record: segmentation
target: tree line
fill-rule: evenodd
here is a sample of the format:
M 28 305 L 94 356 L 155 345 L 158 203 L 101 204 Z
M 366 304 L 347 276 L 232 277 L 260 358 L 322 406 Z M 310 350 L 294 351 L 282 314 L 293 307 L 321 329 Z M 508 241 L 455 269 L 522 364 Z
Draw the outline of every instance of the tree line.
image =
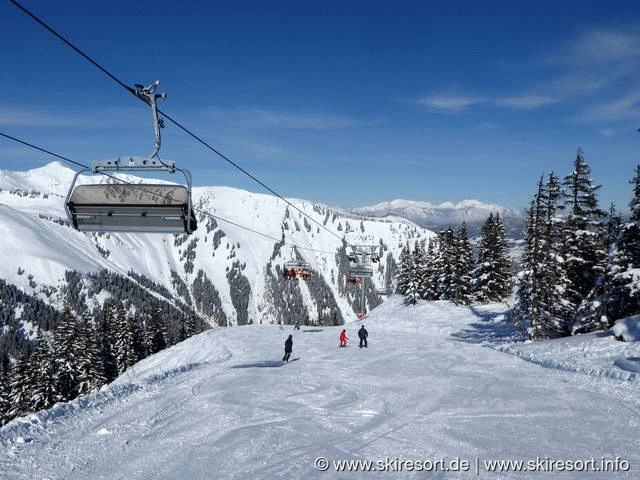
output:
M 629 204 L 631 212 L 630 219 L 623 221 L 613 204 L 607 213 L 599 208 L 597 194 L 599 187 L 591 177 L 591 170 L 584 158 L 583 151 L 578 149 L 573 171 L 562 180 L 553 172 L 541 177 L 529 210 L 525 251 L 523 257 L 523 269 L 519 274 L 518 303 L 513 316 L 516 323 L 534 339 L 552 338 L 610 328 L 617 320 L 640 312 L 640 165 L 636 167 L 634 177 L 629 181 L 633 186 L 633 198 Z
M 95 392 L 115 379 L 128 368 L 144 358 L 209 328 L 194 312 L 165 307 L 160 299 L 151 296 L 146 299 L 145 309 L 138 308 L 128 301 L 108 300 L 97 313 L 93 314 L 86 310 L 78 314 L 67 302 L 51 329 L 37 328 L 35 339 L 27 342 L 26 347 L 11 354 L 7 351 L 2 352 L 0 367 L 0 425 L 4 425 L 13 418 L 48 408 L 59 402 L 72 400 L 82 395 Z
M 404 295 L 408 304 L 415 304 L 418 299 L 431 300 L 448 300 L 460 305 L 466 305 L 476 302 L 487 302 L 501 301 L 511 293 L 512 266 L 502 220 L 499 213 L 490 215 L 481 228 L 481 236 L 475 257 L 465 223 L 458 230 L 450 226 L 441 230 L 435 239 L 430 239 L 425 245 L 416 241 L 412 250 L 408 244 L 403 247 L 400 255 L 397 279 L 396 292 Z
M 528 210 L 525 244 L 521 268 L 512 283 L 511 263 L 500 214 L 490 215 L 482 228 L 475 259 L 472 252 L 465 225 L 456 230 L 451 227 L 442 230 L 426 246 L 416 242 L 412 250 L 407 244 L 402 251 L 397 279 L 397 292 L 405 296 L 407 304 L 415 304 L 418 299 L 433 300 L 449 300 L 457 304 L 502 301 L 511 295 L 514 282 L 516 289 L 516 304 L 509 314 L 515 325 L 533 339 L 553 338 L 609 328 L 619 319 L 640 313 L 640 164 L 636 167 L 634 177 L 629 181 L 633 186 L 633 197 L 630 203 L 630 217 L 624 221 L 613 204 L 607 213 L 599 208 L 597 193 L 600 187 L 591 177 L 591 169 L 585 160 L 583 151 L 579 149 L 575 158 L 573 171 L 561 180 L 553 170 L 540 178 L 536 192 Z

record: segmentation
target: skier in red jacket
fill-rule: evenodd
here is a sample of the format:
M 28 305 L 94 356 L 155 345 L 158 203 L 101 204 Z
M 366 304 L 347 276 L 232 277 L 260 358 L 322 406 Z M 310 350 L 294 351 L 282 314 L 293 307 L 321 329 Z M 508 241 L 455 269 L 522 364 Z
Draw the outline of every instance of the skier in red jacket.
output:
M 346 332 L 347 331 L 343 329 L 340 334 L 339 339 L 340 344 L 338 345 L 341 347 L 346 347 L 348 338 Z

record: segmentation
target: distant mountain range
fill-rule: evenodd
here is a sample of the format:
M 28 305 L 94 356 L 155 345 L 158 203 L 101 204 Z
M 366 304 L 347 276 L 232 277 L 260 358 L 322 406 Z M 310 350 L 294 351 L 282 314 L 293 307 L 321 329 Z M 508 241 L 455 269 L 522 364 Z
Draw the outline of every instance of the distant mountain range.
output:
M 476 236 L 479 232 L 480 227 L 486 220 L 491 213 L 499 213 L 504 223 L 507 235 L 513 239 L 523 239 L 527 213 L 526 208 L 512 209 L 493 204 L 486 204 L 476 200 L 467 200 L 457 203 L 446 202 L 438 205 L 425 202 L 397 199 L 392 201 L 380 203 L 372 206 L 349 209 L 347 211 L 353 214 L 376 218 L 401 218 L 409 220 L 423 227 L 436 232 L 442 228 L 450 225 L 455 226 L 461 225 L 463 222 L 467 224 L 470 236 Z

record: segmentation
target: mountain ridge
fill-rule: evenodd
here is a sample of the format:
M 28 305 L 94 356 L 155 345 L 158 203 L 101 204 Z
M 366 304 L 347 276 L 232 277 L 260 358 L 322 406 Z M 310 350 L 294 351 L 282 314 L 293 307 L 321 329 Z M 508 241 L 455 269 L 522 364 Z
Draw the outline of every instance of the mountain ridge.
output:
M 0 277 L 33 295 L 60 308 L 63 299 L 50 297 L 51 289 L 64 285 L 67 272 L 74 271 L 84 275 L 107 270 L 126 277 L 133 273 L 158 284 L 206 317 L 217 310 L 227 326 L 247 323 L 290 323 L 298 316 L 307 324 L 340 323 L 361 311 L 359 287 L 344 283 L 348 267 L 346 256 L 348 244 L 378 245 L 382 262 L 374 266 L 374 278 L 364 287 L 365 309 L 370 309 L 382 300 L 377 291 L 391 286 L 400 250 L 407 239 L 425 241 L 435 234 L 404 219 L 389 221 L 343 215 L 340 210 L 299 199 L 287 200 L 336 235 L 332 235 L 275 196 L 220 186 L 192 188 L 200 228 L 190 236 L 182 235 L 115 233 L 84 233 L 73 230 L 66 217 L 64 201 L 75 172 L 57 161 L 43 167 L 23 172 L 0 171 L 0 226 L 10 233 L 5 241 L 5 254 L 0 260 Z M 310 263 L 316 274 L 310 281 L 284 281 L 281 264 L 292 258 L 303 259 Z M 212 298 L 201 298 L 205 291 Z M 90 181 L 81 176 L 79 182 Z M 210 324 L 220 323 L 209 318 Z M 113 181 L 105 177 L 100 182 Z

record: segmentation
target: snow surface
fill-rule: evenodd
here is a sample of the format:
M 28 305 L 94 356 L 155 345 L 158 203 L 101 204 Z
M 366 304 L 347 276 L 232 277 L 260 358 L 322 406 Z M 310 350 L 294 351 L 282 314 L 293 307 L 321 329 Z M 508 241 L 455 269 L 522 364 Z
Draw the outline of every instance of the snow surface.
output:
M 639 376 L 602 375 L 602 371 L 626 372 L 615 365 L 616 358 L 638 357 L 638 343 L 616 342 L 611 334 L 591 334 L 548 342 L 519 342 L 504 318 L 506 306 L 458 307 L 438 301 L 405 308 L 400 297 L 392 297 L 363 320 L 370 334 L 368 350 L 356 348 L 358 321 L 345 326 L 351 339 L 349 348 L 337 348 L 339 328 L 304 327 L 299 331 L 271 324 L 212 329 L 138 363 L 102 392 L 12 422 L 0 430 L 0 479 L 217 479 L 486 478 L 639 478 L 640 456 L 636 441 L 640 433 Z M 445 461 L 447 465 L 459 458 L 470 463 L 470 472 L 437 471 L 337 472 L 332 466 L 324 473 L 313 465 L 318 456 L 330 461 L 353 460 Z M 537 473 L 485 471 L 485 460 L 592 462 L 600 468 L 602 458 L 627 462 L 628 471 L 609 472 L 559 471 Z M 292 362 L 282 364 L 283 342 L 291 332 L 295 336 Z
M 615 324 L 612 329 L 612 332 L 618 337 L 622 337 L 624 341 L 628 341 L 635 342 L 640 341 L 640 315 L 636 315 L 631 317 L 619 320 Z

